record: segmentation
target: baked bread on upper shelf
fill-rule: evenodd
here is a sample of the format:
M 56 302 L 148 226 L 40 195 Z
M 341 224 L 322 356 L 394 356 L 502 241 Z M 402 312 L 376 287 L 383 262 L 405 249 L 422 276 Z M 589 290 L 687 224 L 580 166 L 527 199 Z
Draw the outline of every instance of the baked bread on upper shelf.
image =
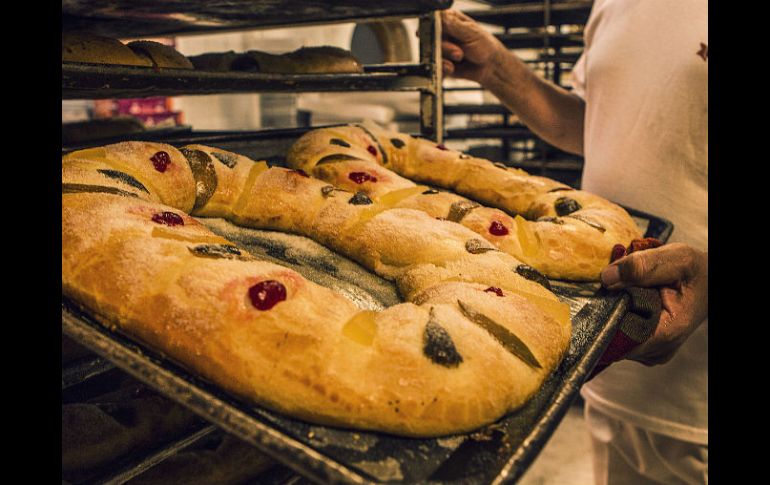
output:
M 152 63 L 149 59 L 139 56 L 126 45 L 116 39 L 83 32 L 62 32 L 62 61 L 67 62 L 126 65 L 152 67 Z
M 233 51 L 217 53 L 209 53 L 189 57 L 196 69 L 207 71 L 226 72 L 234 71 L 285 74 L 357 73 L 363 72 L 363 67 L 350 51 L 341 48 L 330 46 L 316 46 L 314 47 L 305 47 L 283 54 L 271 54 L 266 52 L 255 50 L 239 53 Z
M 193 69 L 192 63 L 184 56 L 172 47 L 155 41 L 144 40 L 132 41 L 126 45 L 117 39 L 84 32 L 62 32 L 62 62 L 69 62 L 122 65 L 162 68 Z

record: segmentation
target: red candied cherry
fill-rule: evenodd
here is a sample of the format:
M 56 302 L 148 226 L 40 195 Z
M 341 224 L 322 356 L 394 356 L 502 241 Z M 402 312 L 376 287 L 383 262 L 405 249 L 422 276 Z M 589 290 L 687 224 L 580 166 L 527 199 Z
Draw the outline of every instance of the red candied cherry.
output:
M 492 221 L 492 222 L 489 228 L 489 232 L 494 235 L 499 236 L 503 236 L 508 234 L 509 232 L 508 228 L 499 221 Z
M 448 148 L 443 144 L 437 144 L 436 147 L 437 148 L 443 151 L 448 151 Z
M 371 155 L 376 156 L 377 156 L 377 151 L 375 147 L 371 145 L 369 145 L 368 147 L 367 145 L 367 150 Z
M 500 297 L 502 297 L 504 296 L 503 292 L 500 288 L 496 287 L 490 287 L 483 291 L 493 293 Z
M 184 221 L 182 217 L 175 213 L 165 211 L 167 212 L 162 212 L 153 214 L 151 218 L 153 222 L 160 224 L 171 226 L 184 225 Z
M 348 178 L 358 184 L 361 184 L 365 182 L 377 182 L 377 178 L 365 172 L 351 172 L 348 176 Z
M 153 163 L 155 169 L 161 173 L 165 172 L 168 166 L 171 162 L 170 156 L 167 152 L 163 151 L 159 151 L 153 155 L 150 159 Z
M 615 244 L 612 249 L 610 262 L 613 262 L 625 256 L 626 254 L 626 248 L 621 244 Z
M 634 252 L 639 251 L 656 248 L 661 246 L 662 242 L 656 238 L 648 237 L 646 238 L 634 239 L 626 249 L 626 254 L 630 254 Z
M 249 288 L 248 293 L 252 305 L 257 309 L 263 311 L 270 309 L 280 302 L 286 300 L 287 294 L 285 286 L 280 282 L 273 280 L 267 280 L 258 283 Z

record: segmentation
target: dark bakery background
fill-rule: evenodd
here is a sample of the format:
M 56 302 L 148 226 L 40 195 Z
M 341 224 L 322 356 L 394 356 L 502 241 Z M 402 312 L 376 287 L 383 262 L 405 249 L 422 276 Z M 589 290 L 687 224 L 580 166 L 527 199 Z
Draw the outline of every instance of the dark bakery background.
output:
M 285 54 L 307 46 L 331 46 L 350 51 L 363 67 L 360 73 L 315 73 L 304 80 L 280 73 L 246 81 L 225 71 L 167 70 L 157 64 L 146 72 L 126 71 L 114 65 L 62 65 L 62 151 L 134 139 L 184 143 L 205 141 L 259 159 L 269 153 L 278 158 L 295 138 L 310 127 L 371 120 L 394 130 L 442 139 L 448 147 L 579 186 L 583 159 L 544 143 L 474 82 L 446 78 L 439 84 L 426 66 L 435 65 L 437 52 L 429 46 L 429 29 L 435 10 L 453 6 L 482 22 L 541 75 L 569 89 L 571 68 L 582 51 L 582 33 L 592 1 L 398 1 L 379 4 L 360 1 L 182 2 L 169 0 L 153 2 L 62 0 L 62 30 L 69 32 L 86 32 L 120 40 L 126 44 L 138 40 L 150 40 L 170 47 L 191 60 L 209 53 L 260 51 L 269 54 Z M 205 420 L 117 367 L 110 361 L 62 335 L 62 483 L 305 483 L 312 481 L 295 465 L 269 456 Z M 518 484 L 592 484 L 589 444 L 577 395 L 534 462 L 529 465 Z M 235 67 L 237 73 L 261 71 L 246 60 Z M 273 247 L 266 250 L 280 253 L 284 249 Z M 426 27 L 416 35 L 419 23 Z

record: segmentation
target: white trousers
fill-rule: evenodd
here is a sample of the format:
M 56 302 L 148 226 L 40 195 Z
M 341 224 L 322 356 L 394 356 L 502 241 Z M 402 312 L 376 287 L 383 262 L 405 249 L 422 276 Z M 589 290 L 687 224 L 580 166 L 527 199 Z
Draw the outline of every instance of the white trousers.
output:
M 596 485 L 708 485 L 708 446 L 676 439 L 665 435 L 654 433 L 609 416 L 599 411 L 586 402 L 584 412 L 593 447 L 593 466 Z

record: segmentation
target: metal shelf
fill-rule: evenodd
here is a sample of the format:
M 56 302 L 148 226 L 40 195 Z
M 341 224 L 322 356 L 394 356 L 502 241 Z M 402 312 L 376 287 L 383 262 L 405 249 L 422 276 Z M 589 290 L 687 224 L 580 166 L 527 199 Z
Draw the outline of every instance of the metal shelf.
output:
M 288 26 L 415 16 L 419 17 L 419 65 L 369 66 L 364 73 L 287 75 L 233 72 L 225 73 L 175 69 L 156 70 L 126 66 L 62 63 L 62 99 L 91 99 L 271 92 L 419 91 L 420 97 L 420 134 L 439 143 L 443 140 L 443 92 L 441 62 L 441 23 L 437 10 L 449 8 L 454 0 L 396 0 L 382 4 L 371 4 L 363 0 L 273 0 L 269 2 L 250 0 L 111 0 L 107 6 L 96 0 L 62 0 L 62 30 L 84 29 L 114 37 L 140 37 Z
M 578 60 L 580 56 L 580 53 L 561 53 L 556 55 L 544 54 L 540 54 L 537 59 L 525 60 L 524 62 L 528 64 L 557 63 L 562 64 L 575 64 Z
M 430 76 L 430 66 L 414 65 L 388 66 L 378 73 L 375 66 L 369 66 L 367 72 L 347 74 L 272 74 L 237 72 L 212 72 L 178 69 L 155 70 L 141 67 L 74 63 L 62 63 L 62 99 L 75 99 L 133 98 L 137 97 L 220 94 L 256 92 L 338 92 L 361 91 L 421 91 L 432 93 L 433 89 Z
M 453 0 L 393 0 L 381 3 L 364 0 L 273 0 L 267 1 L 241 0 L 62 0 L 62 30 L 85 30 L 112 37 L 150 37 L 219 32 L 288 26 L 298 26 L 380 19 L 388 17 L 414 17 L 450 7 Z
M 583 164 L 580 160 L 570 159 L 543 159 L 545 160 L 529 159 L 531 160 L 526 160 L 511 162 L 510 165 L 524 169 L 535 169 L 558 170 L 582 172 Z
M 485 139 L 490 138 L 494 139 L 521 140 L 537 139 L 536 135 L 522 125 L 518 124 L 510 126 L 487 126 L 476 128 L 460 128 L 447 130 L 445 139 L 449 140 L 456 139 Z
M 506 115 L 513 114 L 506 108 L 499 104 L 459 104 L 455 105 L 444 105 L 444 111 L 445 115 L 472 114 L 483 114 Z
M 542 4 L 509 5 L 481 10 L 465 11 L 467 15 L 479 22 L 502 26 L 507 28 L 518 27 L 536 27 L 546 25 L 585 24 L 588 19 L 593 2 L 585 0 L 551 4 L 549 8 Z

